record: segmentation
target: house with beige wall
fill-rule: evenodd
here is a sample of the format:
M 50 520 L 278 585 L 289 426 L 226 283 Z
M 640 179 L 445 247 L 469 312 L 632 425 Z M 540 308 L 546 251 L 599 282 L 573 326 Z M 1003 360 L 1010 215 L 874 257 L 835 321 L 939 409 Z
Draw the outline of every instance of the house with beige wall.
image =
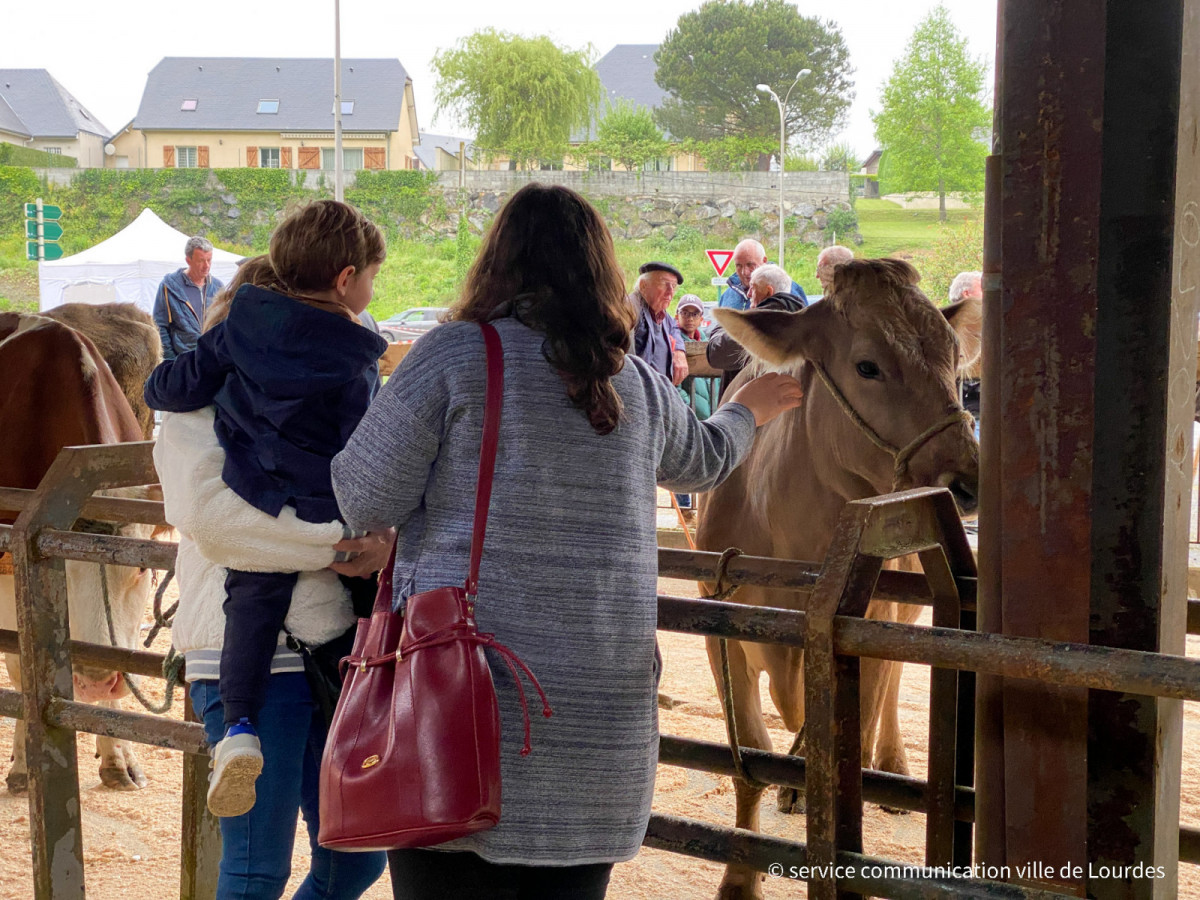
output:
M 102 167 L 104 159 L 103 150 L 108 129 L 45 69 L 0 69 L 0 141 L 75 158 L 80 167 Z
M 655 81 L 657 67 L 654 56 L 659 44 L 622 44 L 615 46 L 597 62 L 594 68 L 603 85 L 604 99 L 597 117 L 597 123 L 608 108 L 624 101 L 634 106 L 655 110 L 668 95 Z M 705 171 L 703 158 L 680 150 L 645 164 L 644 171 Z M 596 137 L 596 122 L 590 128 L 572 135 L 571 144 L 577 146 Z M 585 168 L 568 160 L 564 168 L 568 170 Z M 620 164 L 611 161 L 608 166 L 614 171 L 624 171 Z
M 334 165 L 333 59 L 278 58 L 169 57 L 162 60 L 149 74 L 137 115 L 107 142 L 105 166 L 117 168 L 231 168 L 235 167 L 332 170 Z M 397 59 L 343 59 L 341 82 L 343 165 L 346 170 L 389 170 L 418 168 L 414 147 L 419 134 L 411 79 Z

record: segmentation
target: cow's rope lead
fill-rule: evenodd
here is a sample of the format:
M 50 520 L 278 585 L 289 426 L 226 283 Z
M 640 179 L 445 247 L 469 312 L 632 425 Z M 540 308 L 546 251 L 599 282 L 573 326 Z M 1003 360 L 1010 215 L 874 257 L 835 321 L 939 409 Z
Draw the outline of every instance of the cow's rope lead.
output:
M 822 364 L 814 361 L 813 367 L 821 381 L 837 402 L 840 408 L 864 435 L 877 447 L 893 457 L 894 463 L 892 490 L 894 491 L 907 472 L 909 461 L 921 447 L 939 433 L 960 422 L 972 424 L 974 420 L 971 414 L 960 406 L 956 406 L 949 414 L 926 429 L 901 449 L 878 434 L 857 412 L 834 382 Z
M 719 637 L 722 685 L 722 696 L 724 719 L 736 777 L 749 785 L 757 787 L 766 787 L 767 785 L 753 778 L 746 772 L 738 736 L 733 703 L 733 688 L 727 640 Z M 715 581 L 715 588 L 712 594 L 700 598 L 721 602 L 727 601 L 739 589 L 739 585 L 730 583 L 727 569 L 732 560 L 744 553 L 741 549 L 731 547 L 723 551 L 717 563 Z
M 160 714 L 169 711 L 173 703 L 175 686 L 183 684 L 180 674 L 184 659 L 172 646 L 163 660 L 163 675 L 166 681 L 163 701 L 159 703 L 150 700 L 143 694 L 131 673 L 122 673 L 131 693 L 149 712 Z M 177 604 L 173 605 L 164 616 L 161 609 L 162 596 L 174 573 L 173 567 L 169 571 L 156 591 L 154 609 L 156 623 L 152 635 L 165 625 L 169 625 Z M 100 576 L 104 606 L 110 642 L 114 648 L 118 646 L 116 638 L 105 564 L 100 564 Z M 148 647 L 153 637 L 149 637 L 144 645 Z

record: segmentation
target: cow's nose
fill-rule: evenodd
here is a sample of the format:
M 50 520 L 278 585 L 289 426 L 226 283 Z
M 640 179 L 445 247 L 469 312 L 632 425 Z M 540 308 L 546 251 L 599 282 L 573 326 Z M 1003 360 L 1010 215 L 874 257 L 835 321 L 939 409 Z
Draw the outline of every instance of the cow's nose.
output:
M 968 515 L 977 511 L 978 504 L 977 485 L 961 477 L 957 477 L 950 483 L 949 488 L 959 509 L 961 515 Z

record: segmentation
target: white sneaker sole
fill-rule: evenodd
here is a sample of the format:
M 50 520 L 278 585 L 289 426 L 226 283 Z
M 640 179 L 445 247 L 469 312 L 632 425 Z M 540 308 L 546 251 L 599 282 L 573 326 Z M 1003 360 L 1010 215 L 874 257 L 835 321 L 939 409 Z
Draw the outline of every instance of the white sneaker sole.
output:
M 222 759 L 219 766 L 214 767 L 207 796 L 207 807 L 213 815 L 219 817 L 236 817 L 249 812 L 256 802 L 255 781 L 262 771 L 263 758 L 260 752 L 236 753 Z

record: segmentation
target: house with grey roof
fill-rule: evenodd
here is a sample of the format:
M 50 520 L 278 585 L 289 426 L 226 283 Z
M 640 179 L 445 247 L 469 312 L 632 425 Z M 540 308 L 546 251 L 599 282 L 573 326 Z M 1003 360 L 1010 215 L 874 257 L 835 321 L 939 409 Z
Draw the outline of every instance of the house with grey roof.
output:
M 658 108 L 669 94 L 655 82 L 657 66 L 654 59 L 659 44 L 623 44 L 615 46 L 596 63 L 594 68 L 603 85 L 605 100 L 602 104 L 597 119 L 586 131 L 581 130 L 572 135 L 571 144 L 577 144 L 596 138 L 596 125 L 610 106 L 615 106 L 622 102 L 652 110 Z M 646 170 L 660 170 L 693 171 L 703 169 L 703 161 L 693 155 L 679 152 L 646 164 Z
M 432 171 L 458 171 L 465 157 L 466 168 L 477 169 L 474 142 L 469 138 L 420 132 L 418 144 L 414 146 L 414 152 L 420 163 L 420 167 Z
M 114 167 L 153 168 L 195 167 L 208 168 L 256 167 L 313 170 L 334 168 L 334 72 L 332 59 L 288 58 L 167 57 L 152 68 L 135 118 L 109 140 L 108 164 Z M 411 79 L 398 59 L 342 59 L 341 106 L 344 169 L 408 169 L 420 167 L 413 149 L 419 134 Z
M 103 150 L 108 130 L 83 104 L 44 69 L 0 69 L 0 141 L 73 157 L 81 167 L 102 167 L 104 158 Z

